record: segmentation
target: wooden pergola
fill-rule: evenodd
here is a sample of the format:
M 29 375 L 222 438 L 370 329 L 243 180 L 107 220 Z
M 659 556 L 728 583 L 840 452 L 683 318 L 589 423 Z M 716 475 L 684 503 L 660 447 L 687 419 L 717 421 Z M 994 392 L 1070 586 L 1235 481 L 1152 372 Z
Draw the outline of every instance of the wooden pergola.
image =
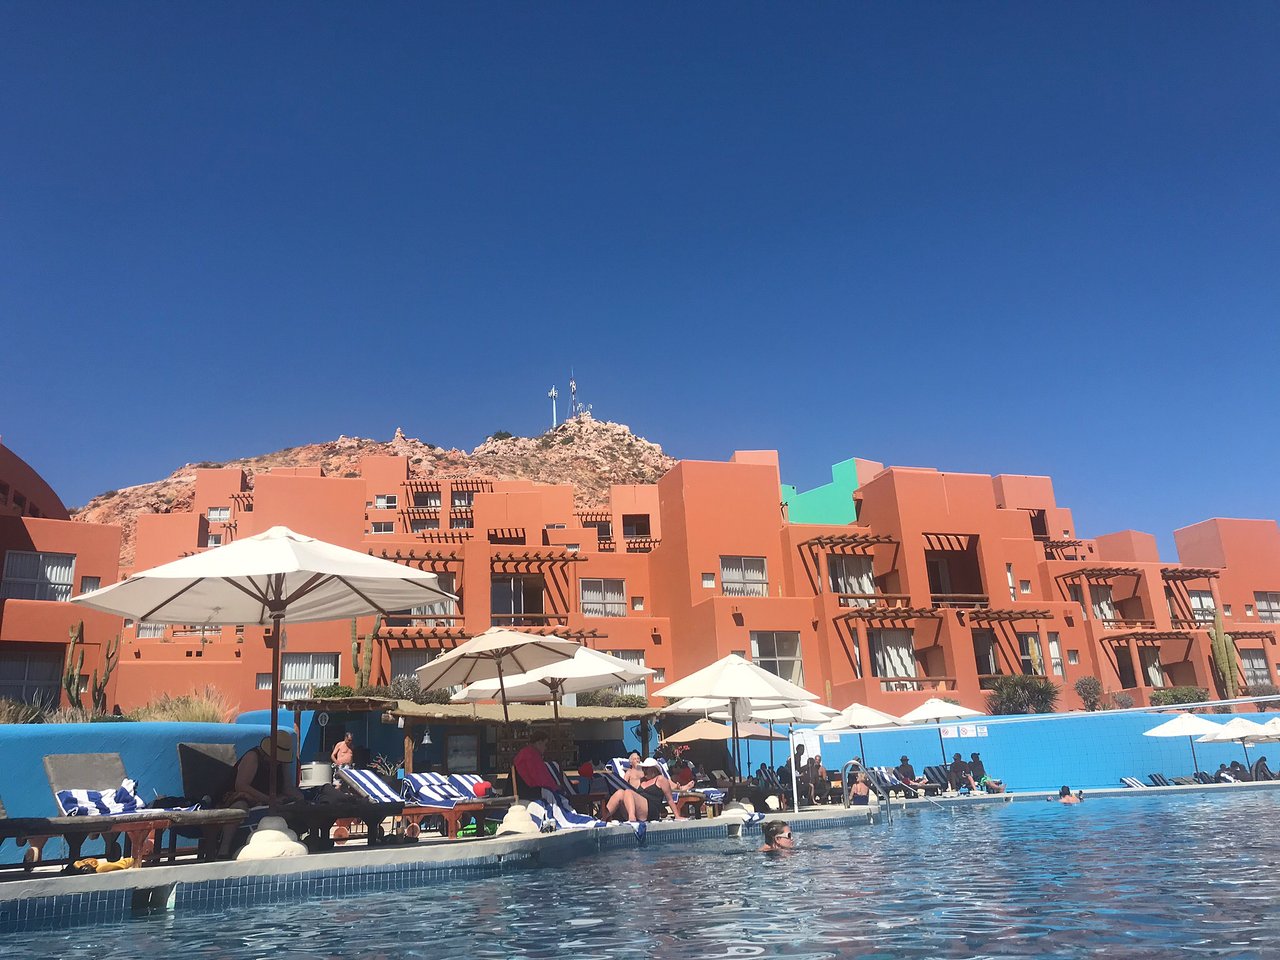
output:
M 1143 572 L 1139 567 L 1084 567 L 1056 575 L 1056 579 L 1079 578 L 1104 580 L 1124 576 L 1135 577 L 1141 577 Z
M 882 544 L 894 544 L 898 541 L 891 536 L 868 533 L 851 533 L 847 534 L 823 535 L 807 539 L 799 543 L 799 547 L 847 549 L 867 547 Z
M 1014 622 L 1024 620 L 1043 620 L 1054 619 L 1054 614 L 1048 609 L 1008 609 L 978 608 L 964 611 L 967 618 L 971 623 L 983 623 Z
M 938 609 L 930 607 L 890 606 L 856 607 L 835 616 L 834 620 L 898 621 L 917 619 L 940 619 L 943 615 Z
M 1183 581 L 1205 579 L 1216 579 L 1220 577 L 1220 572 L 1217 568 L 1197 567 L 1166 567 L 1161 569 L 1162 580 L 1171 581 Z

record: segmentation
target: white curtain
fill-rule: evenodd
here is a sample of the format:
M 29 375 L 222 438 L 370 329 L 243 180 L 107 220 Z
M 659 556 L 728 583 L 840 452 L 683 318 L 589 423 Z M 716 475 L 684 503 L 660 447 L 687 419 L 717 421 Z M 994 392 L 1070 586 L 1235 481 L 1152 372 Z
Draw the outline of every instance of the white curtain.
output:
M 1092 604 L 1094 618 L 1101 620 L 1114 620 L 1118 619 L 1116 608 L 1113 601 L 1112 588 L 1109 584 L 1091 584 L 1090 589 L 1090 596 Z
M 3 598 L 64 601 L 69 600 L 72 592 L 75 558 L 74 554 L 7 551 L 5 558 L 2 594 Z
M 911 630 L 877 630 L 870 633 L 871 646 L 875 662 L 877 677 L 917 677 L 917 667 Z
M 840 594 L 872 594 L 875 590 L 873 572 L 873 563 L 871 557 L 831 555 L 828 560 L 832 592 Z
M 1155 687 L 1164 687 L 1164 680 L 1158 648 L 1146 646 L 1139 648 L 1139 657 L 1148 685 Z

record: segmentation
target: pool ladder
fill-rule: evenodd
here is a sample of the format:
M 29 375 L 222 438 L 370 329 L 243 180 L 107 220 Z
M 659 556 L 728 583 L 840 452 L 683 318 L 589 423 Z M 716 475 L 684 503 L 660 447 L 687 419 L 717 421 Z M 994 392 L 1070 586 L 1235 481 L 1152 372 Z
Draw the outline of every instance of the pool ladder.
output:
M 850 775 L 857 772 L 865 772 L 865 768 L 852 761 L 847 761 L 842 768 L 842 795 L 845 808 L 851 807 L 851 795 L 853 779 Z M 891 825 L 893 821 L 891 796 L 887 790 L 882 787 L 876 779 L 868 776 L 868 783 L 874 791 L 885 813 L 885 822 Z

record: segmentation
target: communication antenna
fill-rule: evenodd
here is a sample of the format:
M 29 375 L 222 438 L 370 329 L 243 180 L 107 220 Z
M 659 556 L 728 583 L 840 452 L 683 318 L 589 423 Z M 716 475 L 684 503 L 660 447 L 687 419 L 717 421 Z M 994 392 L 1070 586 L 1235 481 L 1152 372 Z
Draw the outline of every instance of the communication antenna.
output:
M 576 397 L 576 383 L 571 367 L 571 377 L 569 382 L 571 394 L 570 417 L 574 417 L 579 413 L 578 404 Z
M 555 429 L 558 424 L 556 401 L 558 396 L 558 389 L 553 385 L 547 395 L 552 400 L 552 408 L 553 418 L 552 429 Z

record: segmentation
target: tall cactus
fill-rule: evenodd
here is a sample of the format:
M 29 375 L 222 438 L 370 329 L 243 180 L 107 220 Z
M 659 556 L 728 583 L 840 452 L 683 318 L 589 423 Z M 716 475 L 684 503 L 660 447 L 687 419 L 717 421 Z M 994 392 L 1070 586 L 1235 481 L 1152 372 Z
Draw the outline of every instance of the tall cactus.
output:
M 121 637 L 118 633 L 115 638 L 107 643 L 103 672 L 100 678 L 95 668 L 92 680 L 92 699 L 93 713 L 98 716 L 107 713 L 107 685 L 119 662 L 119 654 L 121 643 Z
M 64 662 L 63 685 L 69 706 L 80 707 L 82 692 L 80 680 L 84 662 L 83 635 L 85 623 L 81 620 L 77 625 L 69 628 L 69 638 Z
M 359 637 L 356 618 L 351 619 L 352 666 L 355 688 L 359 690 L 370 685 L 373 655 L 376 638 L 382 624 L 382 617 L 380 613 L 375 618 L 373 629 L 362 641 Z
M 1237 670 L 1238 672 L 1237 654 L 1233 640 L 1225 631 L 1221 611 L 1216 611 L 1211 639 L 1211 651 L 1215 665 L 1222 682 L 1222 691 L 1227 699 L 1236 698 L 1238 690 Z

